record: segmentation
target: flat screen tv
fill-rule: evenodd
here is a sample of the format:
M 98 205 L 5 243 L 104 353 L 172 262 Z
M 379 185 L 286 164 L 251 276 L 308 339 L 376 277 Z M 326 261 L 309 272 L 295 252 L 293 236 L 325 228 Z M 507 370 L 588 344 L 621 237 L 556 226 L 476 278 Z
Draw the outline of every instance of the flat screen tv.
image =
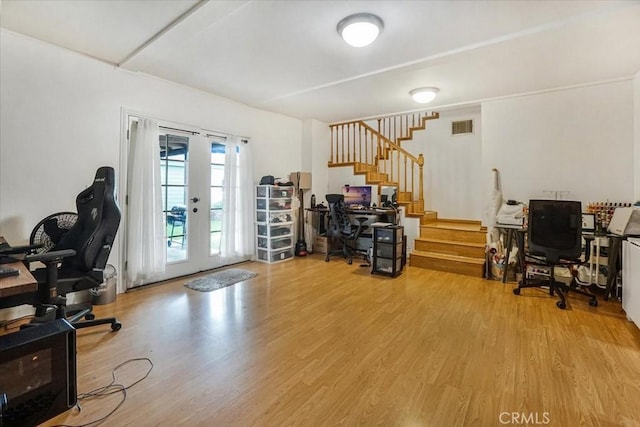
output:
M 344 186 L 342 190 L 344 197 L 344 201 L 346 206 L 357 206 L 370 207 L 372 199 L 372 186 Z
M 529 200 L 528 228 L 527 233 L 529 250 L 531 253 L 544 255 L 548 260 L 569 259 L 579 258 L 582 252 L 581 236 L 582 230 L 582 223 L 581 202 L 577 201 L 553 200 Z

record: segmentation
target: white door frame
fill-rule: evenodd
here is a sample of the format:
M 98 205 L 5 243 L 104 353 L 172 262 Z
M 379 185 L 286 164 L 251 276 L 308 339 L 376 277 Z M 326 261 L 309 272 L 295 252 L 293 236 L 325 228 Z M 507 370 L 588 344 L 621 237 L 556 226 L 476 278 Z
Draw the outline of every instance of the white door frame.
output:
M 121 269 L 118 273 L 118 292 L 123 294 L 128 288 L 128 279 L 125 273 L 127 258 L 127 233 L 128 207 L 126 198 L 127 190 L 129 151 L 129 142 L 127 133 L 129 125 L 129 118 L 132 116 L 140 118 L 149 118 L 158 121 L 159 125 L 166 128 L 172 128 L 192 133 L 198 138 L 209 139 L 208 134 L 224 136 L 224 133 L 205 130 L 200 127 L 156 118 L 148 114 L 142 113 L 128 109 L 122 107 L 121 114 L 120 160 L 117 189 L 120 196 L 120 206 L 122 217 L 118 237 L 118 243 Z M 218 267 L 225 265 L 219 255 L 211 255 L 207 249 L 206 256 L 202 255 L 195 271 L 180 272 L 176 277 Z M 201 202 L 198 207 L 206 206 L 206 212 L 201 208 L 203 214 L 193 218 L 197 218 L 199 223 L 204 222 L 203 216 L 209 217 L 210 195 L 209 187 L 200 190 Z M 188 211 L 193 207 L 187 204 Z

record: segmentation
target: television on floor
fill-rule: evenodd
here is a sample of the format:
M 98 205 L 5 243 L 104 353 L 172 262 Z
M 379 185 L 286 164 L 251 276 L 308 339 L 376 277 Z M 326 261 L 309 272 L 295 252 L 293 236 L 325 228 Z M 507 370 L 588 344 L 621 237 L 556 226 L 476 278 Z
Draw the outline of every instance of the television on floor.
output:
M 344 186 L 342 190 L 344 197 L 344 202 L 347 207 L 356 207 L 354 206 L 370 207 L 372 199 L 372 186 Z
M 64 319 L 56 320 L 8 334 L 0 336 L 0 426 L 20 427 L 37 425 L 73 407 L 77 400 L 76 357 L 76 330 Z

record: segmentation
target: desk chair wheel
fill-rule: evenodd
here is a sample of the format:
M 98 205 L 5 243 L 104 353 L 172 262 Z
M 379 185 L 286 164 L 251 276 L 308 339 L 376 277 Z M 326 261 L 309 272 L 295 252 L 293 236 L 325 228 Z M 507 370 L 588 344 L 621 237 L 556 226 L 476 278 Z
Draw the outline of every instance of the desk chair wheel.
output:
M 85 320 L 93 320 L 95 319 L 95 315 L 93 313 L 89 313 L 84 316 Z
M 521 291 L 522 290 L 518 287 L 513 289 L 513 293 L 516 295 L 520 295 Z
M 113 332 L 120 330 L 122 328 L 122 324 L 119 322 L 117 321 L 113 323 L 112 322 L 111 327 L 112 331 L 115 331 Z
M 556 306 L 560 309 L 566 309 L 566 303 L 564 301 L 560 300 L 556 302 Z
M 595 297 L 589 300 L 589 306 L 596 307 L 598 306 L 598 303 L 596 298 Z

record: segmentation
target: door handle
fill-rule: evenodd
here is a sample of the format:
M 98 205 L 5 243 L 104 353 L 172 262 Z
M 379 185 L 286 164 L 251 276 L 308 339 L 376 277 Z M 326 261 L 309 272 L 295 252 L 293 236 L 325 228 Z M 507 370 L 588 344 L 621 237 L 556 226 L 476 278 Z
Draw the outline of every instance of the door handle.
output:
M 194 197 L 190 199 L 192 202 L 196 203 L 200 201 L 201 200 L 197 197 Z

